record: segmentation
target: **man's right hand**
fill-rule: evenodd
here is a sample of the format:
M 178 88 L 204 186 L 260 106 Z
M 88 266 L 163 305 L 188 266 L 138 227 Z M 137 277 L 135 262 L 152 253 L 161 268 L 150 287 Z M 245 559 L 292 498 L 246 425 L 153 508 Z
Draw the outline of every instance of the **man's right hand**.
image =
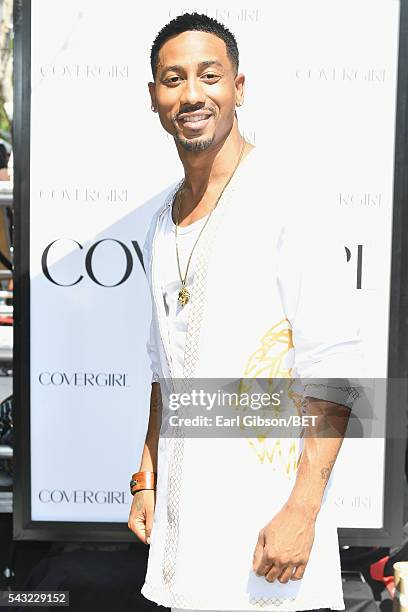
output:
M 155 490 L 141 490 L 134 494 L 128 521 L 128 526 L 143 543 L 150 544 L 150 536 L 153 523 L 153 519 L 155 504 Z

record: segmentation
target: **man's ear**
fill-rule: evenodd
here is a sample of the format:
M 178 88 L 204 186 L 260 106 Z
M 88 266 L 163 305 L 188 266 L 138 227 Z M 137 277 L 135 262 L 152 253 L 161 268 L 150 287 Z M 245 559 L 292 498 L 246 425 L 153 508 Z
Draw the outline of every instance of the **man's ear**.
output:
M 151 107 L 152 111 L 157 112 L 157 104 L 155 87 L 155 83 L 153 82 L 149 82 L 148 85 L 151 101 Z
M 245 79 L 245 75 L 242 73 L 238 73 L 236 77 L 235 78 L 235 88 L 236 102 L 236 106 L 242 106 L 242 105 L 244 101 Z

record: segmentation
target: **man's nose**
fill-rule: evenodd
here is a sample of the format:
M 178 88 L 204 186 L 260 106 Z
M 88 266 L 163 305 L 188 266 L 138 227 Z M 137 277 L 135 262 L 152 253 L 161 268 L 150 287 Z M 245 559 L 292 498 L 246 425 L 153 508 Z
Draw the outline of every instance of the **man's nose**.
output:
M 188 104 L 193 105 L 205 102 L 205 94 L 202 85 L 199 80 L 195 77 L 191 77 L 185 80 L 183 87 L 182 94 L 180 98 L 180 104 Z

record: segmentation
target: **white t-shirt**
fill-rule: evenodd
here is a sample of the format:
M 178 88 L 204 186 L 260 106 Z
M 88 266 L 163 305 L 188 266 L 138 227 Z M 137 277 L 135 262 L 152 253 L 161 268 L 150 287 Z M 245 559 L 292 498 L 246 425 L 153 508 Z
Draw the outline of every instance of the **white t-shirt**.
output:
M 177 264 L 175 230 L 175 225 L 172 218 L 172 209 L 171 205 L 166 213 L 165 233 L 159 249 L 166 255 L 161 259 L 167 263 L 165 268 L 161 270 L 162 290 L 168 322 L 169 338 L 174 369 L 175 378 L 183 378 L 184 350 L 190 303 L 182 306 L 178 299 L 178 295 L 181 288 L 181 282 Z M 181 272 L 184 278 L 188 260 L 198 235 L 209 216 L 207 215 L 201 219 L 185 227 L 177 227 L 177 238 Z M 194 260 L 198 243 L 192 255 L 189 267 L 186 286 L 191 292 L 194 270 Z

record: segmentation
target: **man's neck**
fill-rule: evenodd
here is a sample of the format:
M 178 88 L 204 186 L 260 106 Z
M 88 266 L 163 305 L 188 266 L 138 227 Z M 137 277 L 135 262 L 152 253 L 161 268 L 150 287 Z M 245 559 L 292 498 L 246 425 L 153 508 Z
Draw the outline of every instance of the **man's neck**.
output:
M 177 144 L 179 155 L 184 167 L 185 177 L 185 187 L 184 191 L 188 193 L 190 201 L 197 203 L 203 198 L 206 192 L 215 190 L 226 181 L 233 171 L 239 158 L 243 142 L 243 138 L 239 132 L 236 122 L 234 122 L 233 128 L 226 139 L 217 147 L 207 150 L 199 152 L 190 152 L 183 149 L 181 145 Z

